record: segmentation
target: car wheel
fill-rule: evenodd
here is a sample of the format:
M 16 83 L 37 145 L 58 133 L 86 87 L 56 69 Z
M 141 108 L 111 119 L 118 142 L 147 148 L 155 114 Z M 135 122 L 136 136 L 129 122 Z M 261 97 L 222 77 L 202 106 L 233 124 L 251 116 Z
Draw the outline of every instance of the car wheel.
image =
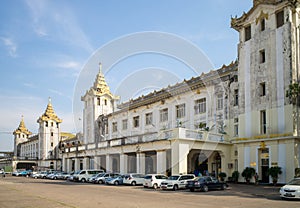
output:
M 103 184 L 104 182 L 101 180 L 99 180 L 99 184 Z
M 142 186 L 145 188 L 147 188 L 147 186 Z
M 136 184 L 136 182 L 134 181 L 130 184 L 133 186 L 137 185 Z
M 86 181 L 85 177 L 84 179 L 83 177 L 81 180 L 82 183 L 85 183 Z
M 190 191 L 193 192 L 195 191 L 194 188 L 190 188 Z
M 206 192 L 208 191 L 208 186 L 204 185 L 202 188 L 203 191 Z
M 173 191 L 179 190 L 178 189 L 178 185 L 175 184 L 173 187 Z
M 57 180 L 57 177 L 54 177 L 54 180 Z
M 157 189 L 158 187 L 159 186 L 155 183 L 153 186 L 154 189 Z
M 119 183 L 120 182 L 116 181 L 115 180 L 114 185 L 119 185 Z
M 221 189 L 224 190 L 227 188 L 226 184 L 222 184 Z

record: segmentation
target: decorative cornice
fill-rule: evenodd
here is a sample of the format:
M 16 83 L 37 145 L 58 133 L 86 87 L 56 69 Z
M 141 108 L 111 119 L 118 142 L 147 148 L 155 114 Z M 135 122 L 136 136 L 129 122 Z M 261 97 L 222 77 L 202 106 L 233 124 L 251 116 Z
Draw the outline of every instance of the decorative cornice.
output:
M 54 111 L 53 107 L 51 103 L 51 99 L 49 97 L 49 101 L 46 109 L 44 114 L 40 117 L 39 118 L 37 122 L 40 123 L 40 122 L 52 120 L 58 123 L 61 123 L 62 121 L 62 119 L 58 118 L 58 117 Z
M 23 133 L 27 135 L 28 136 L 32 134 L 26 127 L 25 124 L 23 116 L 22 117 L 22 118 L 20 122 L 19 126 L 13 133 L 14 135 Z
M 121 112 L 125 110 L 129 110 L 137 108 L 142 106 L 149 105 L 156 102 L 162 102 L 166 99 L 188 92 L 194 91 L 194 92 L 199 94 L 199 89 L 204 87 L 215 81 L 220 81 L 219 78 L 224 82 L 233 71 L 237 71 L 238 64 L 236 60 L 236 62 L 232 62 L 228 65 L 224 65 L 219 69 L 215 70 L 211 70 L 211 71 L 207 73 L 203 73 L 197 77 L 193 77 L 189 80 L 185 80 L 172 86 L 169 86 L 158 91 L 154 91 L 144 96 L 143 95 L 135 99 L 131 99 L 127 102 L 119 104 L 118 107 L 121 110 L 116 112 L 117 113 Z
M 264 13 L 262 10 L 261 13 L 256 19 L 256 24 L 258 24 L 261 20 L 266 19 L 267 21 L 269 17 L 268 13 Z
M 238 17 L 237 16 L 233 17 L 231 17 L 231 27 L 238 31 L 243 27 L 246 20 L 260 5 L 271 5 L 275 6 L 280 4 L 284 4 L 289 5 L 293 7 L 295 7 L 299 4 L 300 0 L 253 0 L 253 7 L 247 12 L 243 12 L 242 16 Z M 256 20 L 256 25 L 257 23 L 257 18 Z

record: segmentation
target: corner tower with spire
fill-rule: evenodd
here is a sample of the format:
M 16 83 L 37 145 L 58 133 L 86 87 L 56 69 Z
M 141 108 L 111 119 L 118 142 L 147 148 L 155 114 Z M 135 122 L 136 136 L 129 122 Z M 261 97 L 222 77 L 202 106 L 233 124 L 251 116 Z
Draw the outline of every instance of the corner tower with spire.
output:
M 17 129 L 13 132 L 14 138 L 14 156 L 18 157 L 20 153 L 20 149 L 18 148 L 19 144 L 27 141 L 29 137 L 32 133 L 26 128 L 24 120 L 24 117 L 22 116 L 20 123 Z
M 39 124 L 39 136 L 38 134 L 39 142 L 39 148 L 38 156 L 40 160 L 54 160 L 58 158 L 58 149 L 60 134 L 60 123 L 63 121 L 56 114 L 53 108 L 51 101 L 50 97 L 45 111 L 43 115 L 40 116 L 37 121 Z
M 81 99 L 84 103 L 83 117 L 83 121 L 84 143 L 94 143 L 99 135 L 99 128 L 96 121 L 100 115 L 107 115 L 113 112 L 116 105 L 116 103 L 119 99 L 119 97 L 112 94 L 108 85 L 105 80 L 104 75 L 102 71 L 102 65 L 103 64 L 99 63 L 99 71 L 96 77 L 94 84 L 85 94 Z

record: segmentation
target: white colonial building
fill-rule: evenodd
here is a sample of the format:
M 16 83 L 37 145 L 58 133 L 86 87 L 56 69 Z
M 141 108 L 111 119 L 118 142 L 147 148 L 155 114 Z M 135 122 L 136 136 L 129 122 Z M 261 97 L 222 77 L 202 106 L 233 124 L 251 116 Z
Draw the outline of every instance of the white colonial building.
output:
M 61 169 L 61 157 L 60 144 L 62 141 L 66 141 L 75 136 L 71 134 L 65 133 L 61 133 L 60 129 L 60 125 L 62 121 L 55 113 L 50 100 L 49 98 L 49 102 L 43 115 L 39 117 L 37 121 L 39 125 L 38 134 L 31 137 L 32 133 L 26 128 L 23 116 L 18 128 L 13 132 L 14 136 L 14 147 L 13 168 L 14 170 L 19 169 L 30 169 L 34 168 L 41 169 L 45 168 L 50 169 Z
M 239 32 L 238 55 L 237 61 L 205 74 L 162 89 L 118 105 L 117 104 L 119 97 L 111 93 L 100 67 L 94 84 L 82 98 L 84 105 L 84 135 L 81 142 L 71 146 L 65 146 L 63 157 L 63 170 L 68 171 L 86 168 L 104 168 L 109 171 L 151 173 L 187 173 L 197 171 L 204 173 L 217 174 L 224 171 L 229 177 L 235 169 L 241 173 L 245 167 L 254 167 L 259 175 L 260 181 L 268 183 L 270 179 L 267 173 L 267 169 L 272 166 L 281 166 L 283 172 L 279 178 L 279 182 L 284 183 L 294 177 L 296 168 L 300 168 L 300 148 L 298 102 L 286 96 L 291 84 L 299 82 L 299 34 L 300 8 L 298 0 L 254 0 L 252 9 L 240 17 L 232 18 L 232 27 Z

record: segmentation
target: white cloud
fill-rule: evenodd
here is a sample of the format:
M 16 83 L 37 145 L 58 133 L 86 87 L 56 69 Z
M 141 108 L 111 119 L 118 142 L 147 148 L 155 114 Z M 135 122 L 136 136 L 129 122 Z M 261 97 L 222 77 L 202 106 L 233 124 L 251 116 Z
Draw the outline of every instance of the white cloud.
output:
M 73 46 L 81 47 L 89 53 L 92 53 L 94 50 L 88 39 L 86 35 L 77 22 L 76 17 L 73 13 L 68 5 L 65 5 L 61 2 L 50 1 L 32 0 L 27 0 L 26 3 L 30 10 L 32 17 L 33 22 L 32 25 L 34 32 L 40 37 L 48 36 L 53 39 L 57 39 L 63 42 L 68 43 Z
M 68 69 L 74 69 L 78 70 L 81 66 L 82 65 L 78 62 L 73 61 L 69 61 L 67 62 L 62 62 L 57 64 L 58 67 Z
M 62 96 L 65 95 L 63 93 L 57 90 L 52 89 L 48 89 L 49 92 Z
M 17 45 L 13 40 L 12 38 L 2 37 L 0 37 L 0 38 L 5 46 L 6 46 L 10 56 L 13 57 L 17 57 Z
M 25 87 L 32 88 L 36 88 L 36 86 L 32 83 L 25 83 L 23 84 Z

